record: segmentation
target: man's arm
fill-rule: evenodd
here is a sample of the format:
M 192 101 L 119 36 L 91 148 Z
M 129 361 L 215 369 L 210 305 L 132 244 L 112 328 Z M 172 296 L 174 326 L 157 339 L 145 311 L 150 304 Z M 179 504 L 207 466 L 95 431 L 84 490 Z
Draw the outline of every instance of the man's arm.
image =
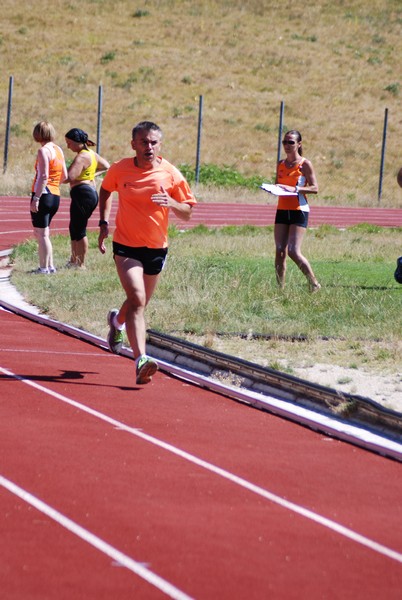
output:
M 180 219 L 186 221 L 190 220 L 192 212 L 192 205 L 188 204 L 184 202 L 182 203 L 177 201 L 173 199 L 171 199 L 172 203 L 171 201 L 170 207 L 173 211 L 176 216 Z
M 99 214 L 100 218 L 99 223 L 100 230 L 98 238 L 98 248 L 103 255 L 106 251 L 106 247 L 103 241 L 109 236 L 109 219 L 111 207 L 112 198 L 111 197 L 111 192 L 105 189 L 101 186 L 99 193 Z
M 157 194 L 153 194 L 151 198 L 153 202 L 161 206 L 167 207 L 172 209 L 175 215 L 180 219 L 186 221 L 190 220 L 192 212 L 192 205 L 185 202 L 179 202 L 170 196 L 163 186 L 161 186 L 161 191 Z

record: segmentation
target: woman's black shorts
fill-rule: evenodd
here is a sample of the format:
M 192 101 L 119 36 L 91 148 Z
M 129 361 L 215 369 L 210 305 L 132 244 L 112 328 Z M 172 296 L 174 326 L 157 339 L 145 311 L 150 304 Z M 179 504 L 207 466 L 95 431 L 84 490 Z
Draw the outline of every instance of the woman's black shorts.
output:
M 49 193 L 44 193 L 40 198 L 39 203 L 38 212 L 35 213 L 31 212 L 31 219 L 33 227 L 41 228 L 45 228 L 49 226 L 54 216 L 57 212 L 60 204 L 60 196 Z M 34 195 L 32 192 L 31 199 L 32 199 Z
M 168 249 L 166 248 L 161 248 L 157 249 L 145 247 L 131 247 L 120 244 L 116 242 L 113 242 L 113 251 L 114 255 L 130 258 L 138 261 L 143 265 L 144 273 L 148 275 L 158 275 L 164 267 L 166 262 Z
M 86 231 L 89 219 L 97 206 L 98 202 L 98 195 L 95 188 L 88 184 L 82 184 L 71 188 L 70 193 L 71 200 L 70 209 L 70 223 L 69 228 L 71 241 L 79 241 L 85 237 L 87 233 Z
M 275 220 L 275 224 L 296 225 L 302 227 L 307 228 L 308 224 L 309 214 L 310 213 L 299 210 L 284 210 L 280 209 L 282 210 L 277 210 Z

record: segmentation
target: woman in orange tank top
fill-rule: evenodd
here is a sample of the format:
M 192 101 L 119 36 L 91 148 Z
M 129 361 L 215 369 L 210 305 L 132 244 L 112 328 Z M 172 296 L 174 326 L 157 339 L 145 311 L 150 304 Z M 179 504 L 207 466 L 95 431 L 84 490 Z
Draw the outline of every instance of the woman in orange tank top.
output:
M 301 252 L 302 243 L 308 223 L 309 207 L 306 194 L 318 192 L 318 185 L 313 166 L 309 160 L 302 157 L 302 137 L 299 131 L 291 130 L 286 133 L 282 142 L 287 159 L 278 162 L 276 182 L 285 192 L 294 192 L 294 194 L 279 197 L 275 222 L 274 234 L 276 247 L 275 264 L 276 275 L 278 283 L 283 288 L 285 284 L 287 254 L 293 260 L 308 280 L 312 292 L 319 290 L 320 286 L 308 260 Z
M 33 135 L 34 140 L 40 144 L 35 164 L 35 175 L 32 185 L 30 207 L 31 219 L 38 245 L 39 266 L 35 273 L 42 274 L 56 273 L 53 261 L 53 252 L 50 237 L 50 224 L 59 207 L 60 199 L 60 183 L 67 177 L 67 171 L 64 156 L 60 147 L 54 144 L 55 132 L 53 125 L 45 121 L 41 121 L 34 126 Z

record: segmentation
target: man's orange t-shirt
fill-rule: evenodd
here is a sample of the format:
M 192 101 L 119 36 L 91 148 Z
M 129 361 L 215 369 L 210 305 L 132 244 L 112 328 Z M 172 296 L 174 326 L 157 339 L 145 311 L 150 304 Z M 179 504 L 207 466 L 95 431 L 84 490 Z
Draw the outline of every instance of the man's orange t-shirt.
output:
M 169 208 L 160 206 L 152 202 L 151 198 L 153 194 L 160 193 L 162 185 L 169 195 L 177 201 L 194 205 L 196 201 L 186 180 L 177 168 L 160 156 L 160 163 L 155 167 L 148 170 L 137 167 L 134 162 L 134 158 L 126 158 L 112 164 L 106 174 L 102 184 L 103 188 L 110 192 L 118 192 L 119 203 L 116 218 L 116 225 L 113 238 L 115 242 L 131 247 L 166 248 L 168 243 L 167 237 Z

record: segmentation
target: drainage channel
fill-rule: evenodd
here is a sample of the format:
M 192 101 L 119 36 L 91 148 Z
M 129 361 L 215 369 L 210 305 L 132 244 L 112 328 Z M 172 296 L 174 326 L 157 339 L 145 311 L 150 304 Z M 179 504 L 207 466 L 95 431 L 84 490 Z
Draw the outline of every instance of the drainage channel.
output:
M 161 371 L 253 407 L 293 421 L 325 434 L 402 462 L 402 415 L 385 408 L 368 398 L 339 392 L 331 388 L 308 382 L 293 376 L 197 345 L 166 334 L 147 330 L 147 352 L 158 360 Z M 105 340 L 82 330 L 38 314 L 30 309 L 15 305 L 0 299 L 0 306 L 9 311 L 107 350 L 107 344 Z M 132 359 L 132 350 L 124 347 L 121 354 Z

